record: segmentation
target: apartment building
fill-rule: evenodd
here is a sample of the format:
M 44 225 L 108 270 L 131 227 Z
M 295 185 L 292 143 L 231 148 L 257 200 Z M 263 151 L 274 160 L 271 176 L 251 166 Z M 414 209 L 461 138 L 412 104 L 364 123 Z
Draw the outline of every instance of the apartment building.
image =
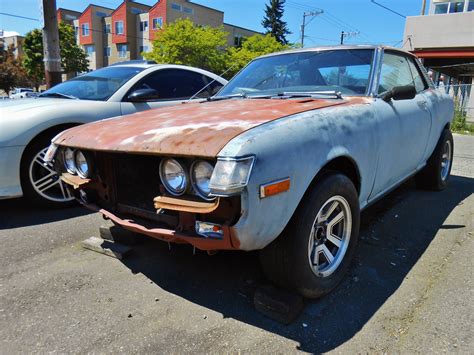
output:
M 458 0 L 454 1 L 440 0 L 431 0 L 429 4 L 429 10 L 427 15 L 407 17 L 404 34 L 404 48 L 414 53 L 423 60 L 425 66 L 433 70 L 435 83 L 440 84 L 456 97 L 459 103 L 466 110 L 469 121 L 474 121 L 474 0 Z
M 12 31 L 6 31 L 0 30 L 0 43 L 2 47 L 7 48 L 11 46 L 13 46 L 13 53 L 16 59 L 24 54 L 23 50 L 23 46 L 24 36 L 19 35 L 19 33 Z
M 224 23 L 224 12 L 195 3 L 188 0 L 159 0 L 152 6 L 129 0 L 124 0 L 116 9 L 90 4 L 82 13 L 62 8 L 58 9 L 58 21 L 68 23 L 74 26 L 76 30 L 77 43 L 85 49 L 89 59 L 89 69 L 94 70 L 118 62 L 127 60 L 142 59 L 142 53 L 152 50 L 152 42 L 165 24 L 174 22 L 178 19 L 188 18 L 198 25 L 205 25 L 215 27 L 223 26 L 228 35 L 228 46 L 235 46 L 240 45 L 242 38 L 259 33 L 245 28 Z

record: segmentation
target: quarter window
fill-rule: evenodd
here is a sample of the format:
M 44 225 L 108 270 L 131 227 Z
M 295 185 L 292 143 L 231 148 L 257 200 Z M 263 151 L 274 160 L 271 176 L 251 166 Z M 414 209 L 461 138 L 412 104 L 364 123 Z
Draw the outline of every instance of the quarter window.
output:
M 395 87 L 400 86 L 412 85 L 414 84 L 412 76 L 408 62 L 405 57 L 385 52 L 384 54 L 382 66 L 380 76 L 380 80 L 378 92 L 379 94 L 390 90 Z
M 413 61 L 413 59 L 409 58 L 411 59 L 408 59 L 409 64 L 413 79 L 414 84 L 416 89 L 416 92 L 419 93 L 427 89 L 428 87 L 421 75 L 419 68 L 417 67 Z

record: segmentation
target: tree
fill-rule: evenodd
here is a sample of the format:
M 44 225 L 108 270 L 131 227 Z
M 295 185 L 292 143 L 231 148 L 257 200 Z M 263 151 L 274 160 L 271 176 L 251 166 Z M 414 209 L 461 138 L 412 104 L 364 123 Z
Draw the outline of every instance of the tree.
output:
M 279 42 L 284 45 L 288 44 L 286 37 L 290 32 L 287 27 L 287 23 L 282 20 L 284 9 L 285 0 L 270 0 L 269 5 L 265 5 L 265 16 L 262 22 L 262 26 L 267 29 L 267 34 L 270 33 Z
M 229 61 L 233 66 L 229 72 L 229 76 L 232 76 L 236 73 L 248 63 L 255 58 L 262 55 L 280 51 L 290 48 L 289 45 L 280 43 L 271 34 L 261 35 L 257 34 L 243 39 L 241 47 L 237 48 L 233 47 L 228 50 L 229 54 Z
M 5 49 L 3 41 L 0 45 L 0 89 L 4 91 L 7 95 L 11 89 L 17 86 L 29 85 L 26 79 L 26 74 L 23 69 L 19 60 L 15 58 L 14 51 L 15 49 L 13 45 L 11 45 Z
M 197 67 L 217 73 L 221 73 L 225 69 L 227 62 L 227 54 L 225 50 L 227 43 L 227 33 L 223 31 L 223 27 L 215 28 L 208 26 L 200 26 L 194 25 L 192 21 L 188 19 L 179 19 L 173 23 L 169 24 L 157 34 L 157 38 L 153 42 L 153 48 L 151 52 L 143 54 L 146 59 L 155 61 L 159 63 L 187 65 Z
M 62 68 L 65 73 L 72 73 L 88 71 L 88 61 L 86 53 L 77 45 L 73 27 L 64 23 L 60 23 L 58 28 L 59 32 L 60 48 L 61 62 Z M 43 44 L 41 29 L 34 29 L 26 34 L 24 41 L 23 47 L 25 55 L 24 56 L 23 64 L 28 74 L 37 88 L 44 79 Z

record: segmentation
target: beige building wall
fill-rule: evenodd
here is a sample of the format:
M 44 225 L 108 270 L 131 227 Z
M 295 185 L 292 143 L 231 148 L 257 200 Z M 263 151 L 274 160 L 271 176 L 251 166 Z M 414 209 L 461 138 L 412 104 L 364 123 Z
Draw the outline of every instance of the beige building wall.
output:
M 23 56 L 24 52 L 23 51 L 23 45 L 24 37 L 22 36 L 11 36 L 7 37 L 3 37 L 4 44 L 5 48 L 9 48 L 12 44 L 14 48 L 14 54 L 15 58 L 17 58 Z
M 261 33 L 240 27 L 225 23 L 224 24 L 224 29 L 228 34 L 227 42 L 228 46 L 236 46 L 240 45 L 240 41 L 244 38 L 252 36 L 257 34 L 261 34 Z
M 171 23 L 179 19 L 188 18 L 192 20 L 194 24 L 202 25 L 206 25 L 214 27 L 218 27 L 222 26 L 224 17 L 224 13 L 218 10 L 210 8 L 183 0 L 167 0 L 167 23 Z M 174 8 L 176 7 L 180 7 L 180 9 Z
M 149 39 L 150 33 L 150 23 L 148 23 L 148 28 L 144 31 L 140 31 L 140 23 L 143 21 L 149 21 L 149 16 L 147 12 L 142 14 L 136 15 L 136 32 L 137 36 L 136 43 L 136 47 L 137 59 L 144 59 L 141 55 L 142 49 L 147 52 L 151 51 L 152 46 Z

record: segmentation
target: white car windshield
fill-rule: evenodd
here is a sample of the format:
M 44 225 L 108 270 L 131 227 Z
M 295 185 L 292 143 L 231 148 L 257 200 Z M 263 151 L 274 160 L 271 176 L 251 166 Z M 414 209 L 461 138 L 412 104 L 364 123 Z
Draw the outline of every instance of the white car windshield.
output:
M 133 77 L 146 68 L 141 67 L 122 66 L 111 66 L 87 73 L 57 85 L 41 94 L 39 97 L 52 97 L 67 98 L 87 100 L 105 101 L 111 96 L 123 85 Z
M 333 91 L 348 95 L 362 96 L 367 94 L 374 53 L 372 49 L 341 49 L 337 50 L 326 50 L 291 53 L 260 58 L 253 61 L 231 80 L 216 97 L 237 96 L 241 95 L 248 97 L 264 95 L 275 95 L 285 93 L 309 93 Z

